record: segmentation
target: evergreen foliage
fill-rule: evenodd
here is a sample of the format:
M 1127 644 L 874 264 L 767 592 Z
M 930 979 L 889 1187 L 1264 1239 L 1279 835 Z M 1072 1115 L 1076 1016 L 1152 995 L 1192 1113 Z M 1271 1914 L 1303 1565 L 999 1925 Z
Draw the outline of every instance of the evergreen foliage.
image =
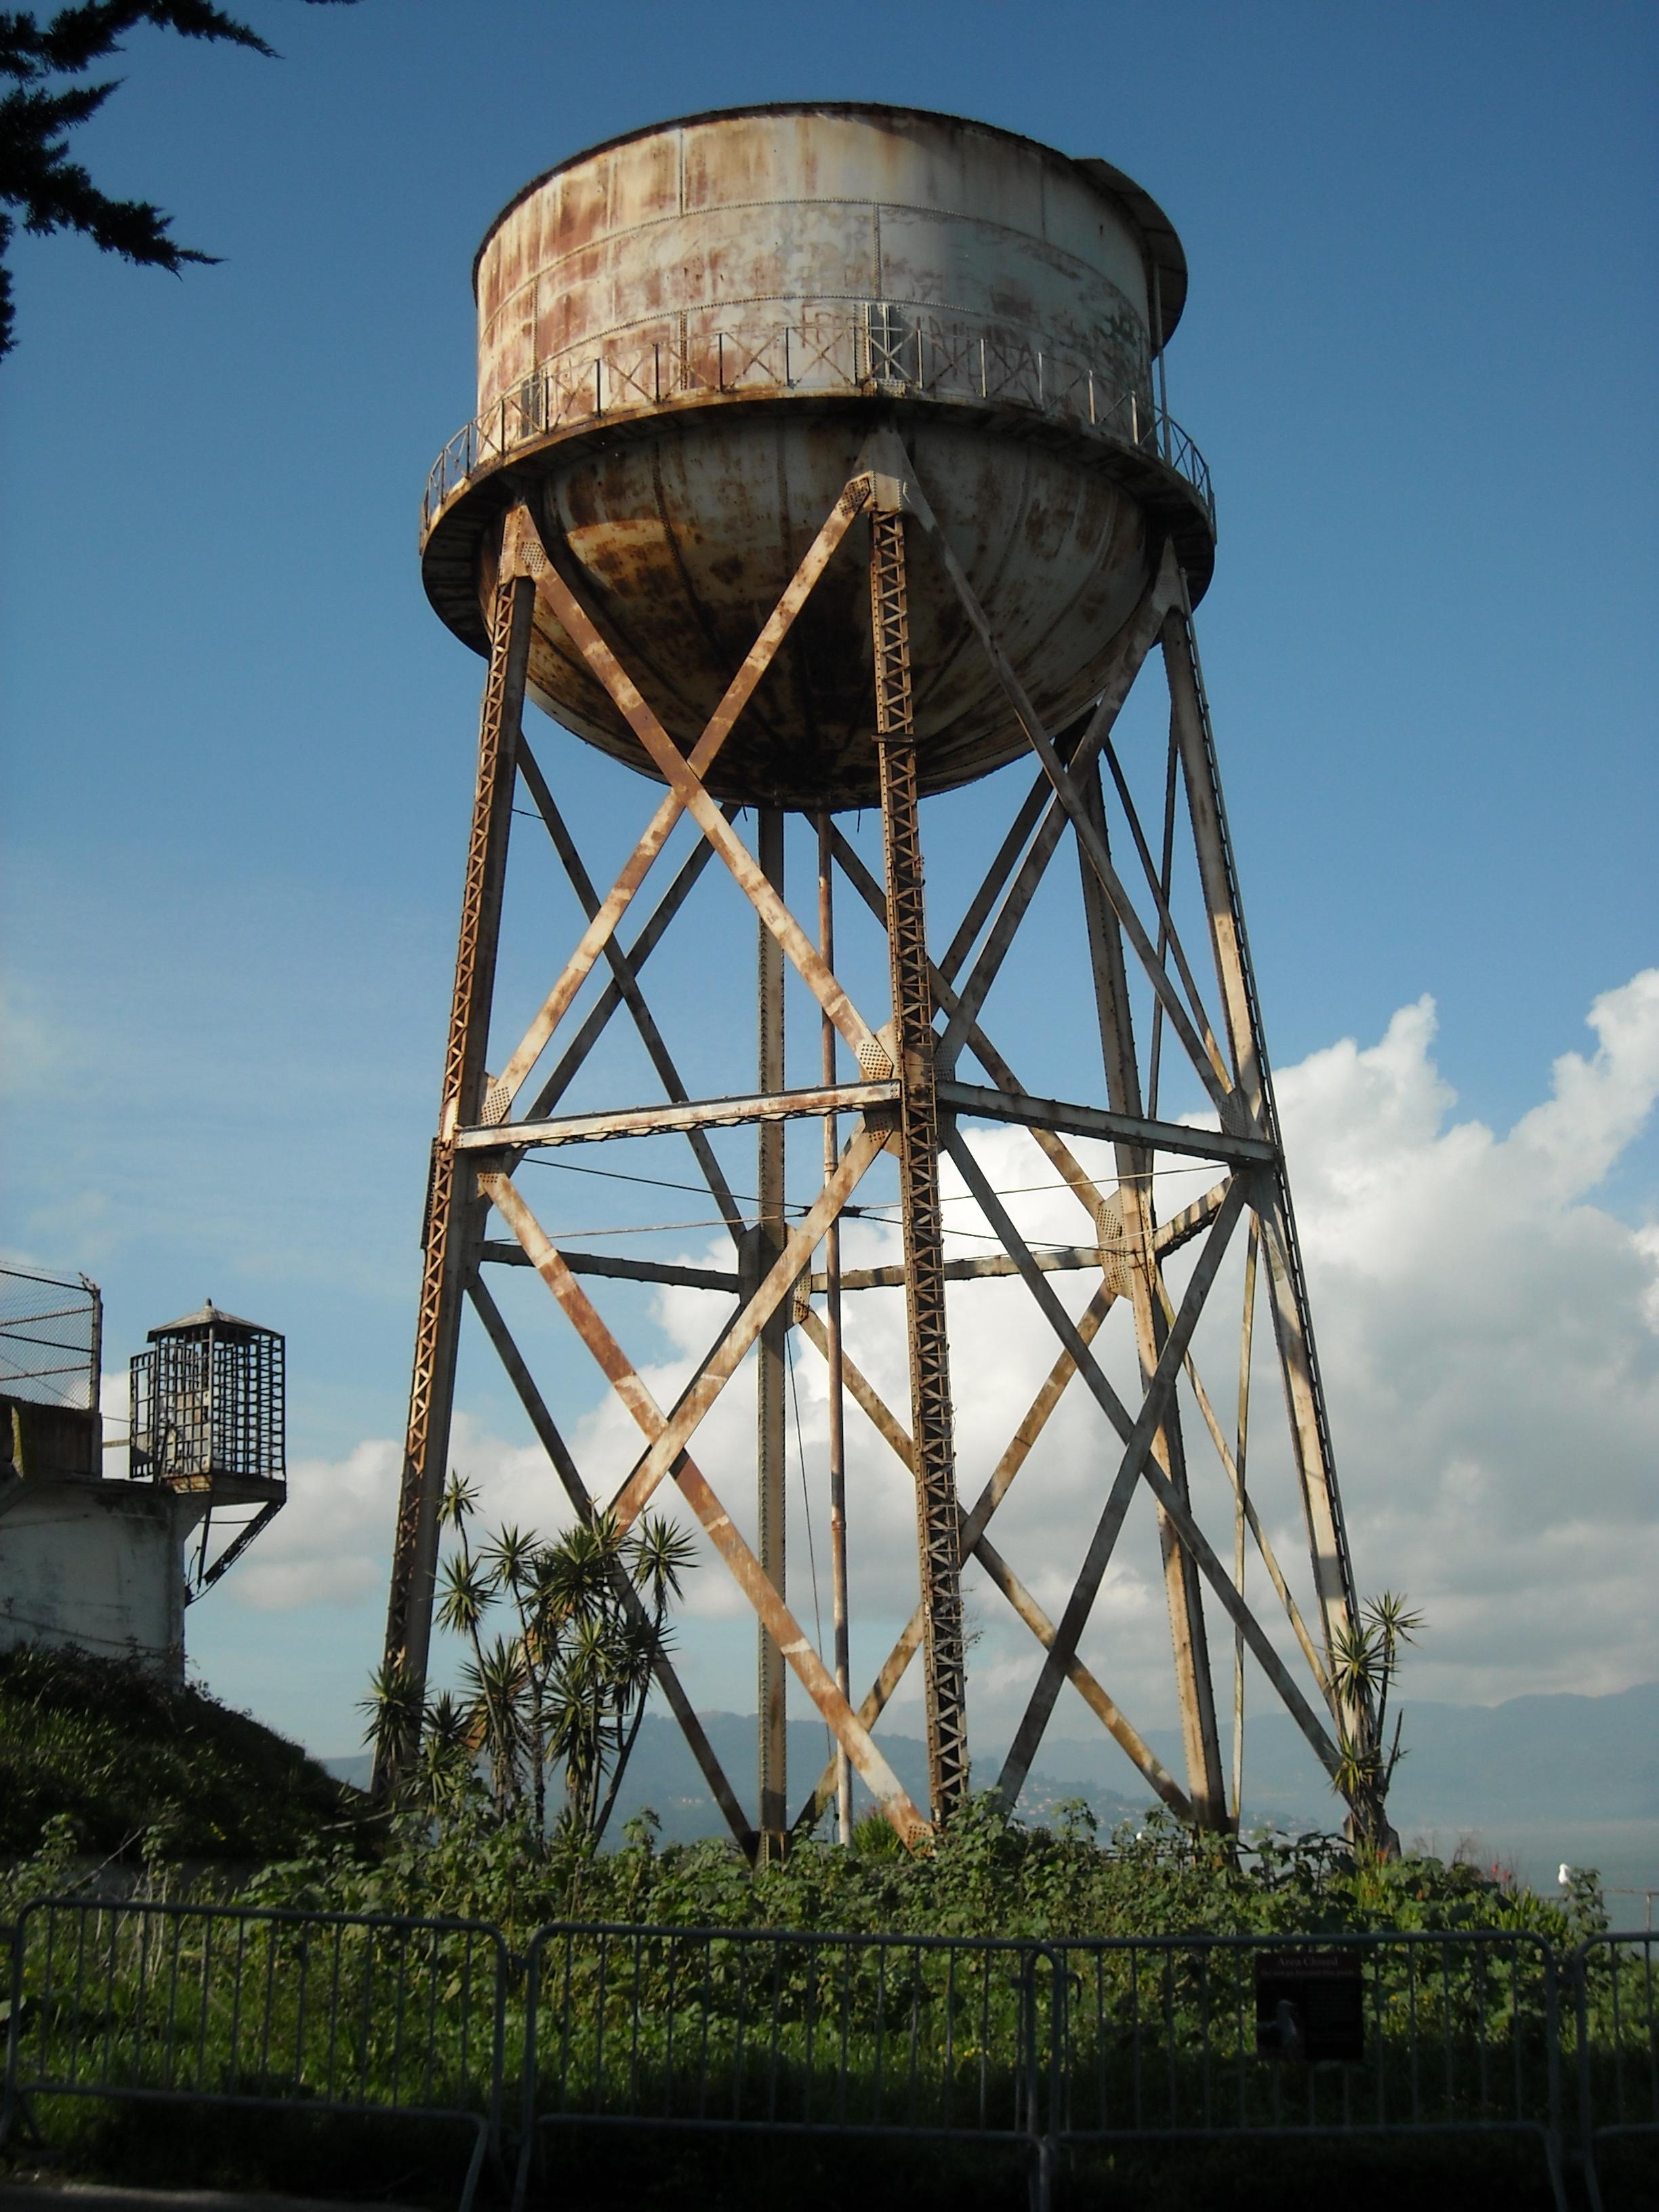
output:
M 44 21 L 31 10 L 0 10 L 0 76 L 12 84 L 0 97 L 0 356 L 11 349 L 15 336 L 10 278 L 3 257 L 18 221 L 33 235 L 76 230 L 130 262 L 179 273 L 185 263 L 210 264 L 217 258 L 178 244 L 170 234 L 170 218 L 150 202 L 113 198 L 96 185 L 84 165 L 69 159 L 69 134 L 99 112 L 118 87 L 118 78 L 88 83 L 73 82 L 117 52 L 123 36 L 145 23 L 188 38 L 234 44 L 273 59 L 276 52 L 251 27 L 203 0 L 84 0 L 84 4 L 60 8 Z M 307 4 L 340 4 L 342 0 L 307 0 Z

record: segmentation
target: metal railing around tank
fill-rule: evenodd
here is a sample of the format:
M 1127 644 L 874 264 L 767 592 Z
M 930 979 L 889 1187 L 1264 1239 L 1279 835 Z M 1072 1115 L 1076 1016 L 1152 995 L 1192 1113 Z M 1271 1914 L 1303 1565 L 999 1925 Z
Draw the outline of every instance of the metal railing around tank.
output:
M 677 401 L 714 395 L 877 393 L 1019 409 L 1069 426 L 1159 461 L 1197 492 L 1213 526 L 1215 511 L 1209 470 L 1194 441 L 1144 389 L 1129 388 L 1089 362 L 995 328 L 877 301 L 845 310 L 812 309 L 793 322 L 690 331 L 682 324 L 667 337 L 613 333 L 599 352 L 580 347 L 544 363 L 449 441 L 429 472 L 423 504 L 423 535 L 451 496 L 473 477 L 555 432 L 608 417 L 647 413 Z

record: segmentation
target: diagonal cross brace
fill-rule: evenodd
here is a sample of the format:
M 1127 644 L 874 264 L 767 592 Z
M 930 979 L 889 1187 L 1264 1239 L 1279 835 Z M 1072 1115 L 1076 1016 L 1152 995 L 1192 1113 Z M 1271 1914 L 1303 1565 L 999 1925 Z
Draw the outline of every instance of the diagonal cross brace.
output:
M 604 957 L 670 1101 L 689 1103 L 689 1095 L 659 1030 L 646 1002 L 632 965 L 613 934 L 604 945 Z M 591 922 L 599 913 L 599 901 L 578 850 L 537 761 L 521 733 L 517 763 L 587 920 Z M 717 1206 L 734 1240 L 740 1243 L 747 1225 L 706 1133 L 695 1129 L 688 1133 L 690 1144 Z
M 770 1634 L 835 1734 L 902 1842 L 912 1845 L 933 1832 L 839 1689 L 834 1679 L 690 1455 L 682 1449 L 674 1455 L 672 1478 Z M 480 1189 L 501 1211 L 543 1279 L 569 1316 L 634 1419 L 653 1444 L 667 1427 L 663 1413 L 514 1186 L 503 1176 L 485 1174 L 478 1177 Z M 878 1134 L 872 1139 L 872 1158 L 884 1141 Z
M 556 617 L 562 599 L 577 611 L 584 635 L 574 640 L 624 713 L 626 697 L 699 786 L 850 526 L 869 499 L 868 480 L 855 477 L 843 491 L 690 756 L 683 762 L 550 564 L 540 544 L 538 598 L 550 597 Z M 504 1119 L 549 1040 L 565 1014 L 686 808 L 685 798 L 672 780 L 670 788 L 492 1091 L 496 1119 Z
M 975 1557 L 1025 1626 L 1047 1647 L 1055 1640 L 1054 1625 L 984 1533 L 1077 1369 L 1068 1352 L 1062 1351 L 970 1513 L 962 1521 L 961 1558 Z M 1183 1820 L 1192 1819 L 1192 1804 L 1082 1660 L 1074 1653 L 1066 1665 L 1067 1678 L 1158 1795 Z M 860 1719 L 873 1726 L 921 1646 L 925 1614 L 916 1607 L 860 1708 Z M 845 1375 L 857 1401 L 907 1470 L 913 1471 L 911 1439 L 850 1360 Z M 836 1765 L 832 1759 L 795 1819 L 795 1832 L 811 1830 L 834 1793 Z M 1077 1325 L 1085 1342 L 1092 1341 L 1117 1295 L 1104 1285 L 1094 1295 Z M 827 1350 L 822 1321 L 809 1308 L 798 1315 L 801 1327 L 821 1352 Z
M 989 622 L 912 471 L 905 479 L 906 504 L 931 537 L 947 574 L 1054 791 L 1070 817 L 1081 850 L 1100 882 L 1174 1030 L 1226 1127 L 1241 1135 L 1252 1133 L 1248 1109 L 1236 1090 L 1218 1078 L 1202 1042 L 1095 829 L 1085 801 L 991 629 Z
M 1145 1393 L 1139 1413 L 1133 1421 L 1063 1306 L 1033 1262 L 1017 1230 L 963 1138 L 954 1131 L 948 1141 L 951 1153 L 987 1218 L 1016 1261 L 1035 1298 L 1075 1362 L 1079 1375 L 1125 1443 L 1124 1455 L 1059 1629 L 1004 1767 L 998 1788 L 1009 1805 L 1017 1799 L 1058 1694 L 1066 1661 L 1075 1650 L 1106 1570 L 1137 1481 L 1150 1475 L 1154 1449 L 1164 1425 L 1182 1359 L 1244 1200 L 1243 1180 L 1236 1177 L 1211 1230 Z M 1176 1497 L 1174 1486 L 1160 1475 L 1157 1495 Z
M 613 973 L 544 1083 L 523 1118 L 532 1121 L 545 1118 L 569 1087 L 623 1000 L 620 985 Z M 707 842 L 699 838 L 687 854 L 657 906 L 623 956 L 635 978 L 649 959 L 714 854 Z M 739 810 L 731 805 L 727 811 L 732 819 Z
M 593 1519 L 596 1509 L 568 1448 L 490 1292 L 475 1273 L 467 1291 L 527 1416 L 580 1519 L 586 1522 Z M 652 1664 L 653 1675 L 739 1848 L 752 1860 L 756 1847 L 756 1836 L 659 1638 L 653 1639 Z M 630 1580 L 619 1571 L 617 1586 L 625 1608 L 636 1624 L 648 1625 L 648 1616 Z
M 601 680 L 668 785 L 680 808 L 692 817 L 853 1052 L 867 1059 L 881 1050 L 870 1028 L 710 793 L 698 770 L 677 748 L 562 578 L 550 566 L 538 582 L 538 599 L 545 601 Z M 520 1065 L 531 1041 L 526 1039 L 501 1079 L 503 1085 L 529 1072 Z
M 1017 1797 L 1058 1692 L 1060 1662 L 1081 1634 L 1112 1553 L 1137 1476 L 1146 1481 L 1327 1771 L 1334 1777 L 1340 1763 L 1336 1747 L 1203 1534 L 1169 1475 L 1155 1464 L 1152 1449 L 1192 1336 L 1231 1231 L 1246 1200 L 1244 1178 L 1237 1176 L 1229 1188 L 1166 1339 L 1119 1471 L 1060 1626 L 1060 1636 L 1036 1686 L 998 1786 L 1007 1802 Z M 1079 1372 L 1116 1427 L 1124 1413 L 1121 1402 L 1089 1351 L 959 1136 L 953 1136 L 949 1146 L 975 1196 L 1012 1255 L 1023 1261 L 1021 1272 L 1037 1303 L 1078 1362 Z

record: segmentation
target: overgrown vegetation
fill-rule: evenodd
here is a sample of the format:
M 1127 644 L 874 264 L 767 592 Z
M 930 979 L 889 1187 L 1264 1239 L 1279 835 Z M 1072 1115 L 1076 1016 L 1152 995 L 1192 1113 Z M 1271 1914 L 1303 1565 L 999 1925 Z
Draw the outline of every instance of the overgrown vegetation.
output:
M 1257 1835 L 1238 1851 L 1194 1838 L 1160 1809 L 1102 1840 L 1085 1806 L 1073 1808 L 1054 1831 L 1006 1820 L 989 1796 L 975 1800 L 928 1850 L 907 1855 L 882 1821 L 861 1824 L 850 1850 L 814 1839 L 799 1844 L 784 1864 L 755 1870 L 723 1840 L 656 1848 L 650 1815 L 629 1822 L 623 1849 L 603 1855 L 568 1836 L 540 1846 L 526 1825 L 503 1827 L 472 1808 L 438 1824 L 408 1815 L 394 1825 L 383 1855 L 370 1863 L 342 1849 L 267 1868 L 244 1893 L 260 1902 L 317 1908 L 447 1914 L 484 1919 L 501 1927 L 515 1948 L 547 1921 L 572 1918 L 652 1923 L 972 1936 L 1102 1936 L 1398 1929 L 1528 1929 L 1558 1944 L 1577 1942 L 1600 1924 L 1595 1874 L 1582 1875 L 1565 1900 L 1495 1880 L 1473 1866 L 1422 1857 L 1385 1862 L 1332 1837 Z
M 0 1652 L 0 1861 L 49 1849 L 67 1861 L 76 1854 L 126 1860 L 270 1862 L 328 1851 L 358 1833 L 361 1802 L 294 1744 L 195 1687 L 170 1686 L 136 1663 L 97 1657 L 76 1650 L 30 1644 Z

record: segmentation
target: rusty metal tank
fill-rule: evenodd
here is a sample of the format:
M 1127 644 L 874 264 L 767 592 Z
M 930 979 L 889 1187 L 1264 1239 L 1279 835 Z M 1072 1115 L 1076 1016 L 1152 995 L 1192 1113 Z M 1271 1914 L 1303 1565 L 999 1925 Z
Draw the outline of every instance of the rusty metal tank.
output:
M 1103 161 L 1073 158 L 1000 129 L 936 113 L 864 105 L 803 104 L 738 109 L 660 124 L 574 156 L 528 185 L 493 223 L 477 255 L 478 413 L 441 454 L 428 480 L 422 544 L 426 590 L 448 626 L 483 652 L 495 519 L 513 501 L 530 501 L 552 551 L 676 743 L 688 752 L 878 425 L 896 428 L 975 591 L 1044 718 L 1060 725 L 1090 702 L 1109 649 L 1170 538 L 1199 596 L 1213 565 L 1213 510 L 1202 458 L 1154 402 L 1153 366 L 1185 300 L 1185 260 L 1170 224 L 1141 188 Z M 877 795 L 869 611 L 860 523 L 820 583 L 708 779 L 721 799 L 801 809 L 867 805 Z M 908 580 L 921 788 L 938 792 L 991 771 L 1025 746 L 930 546 L 913 528 Z M 539 613 L 530 669 L 532 696 L 563 726 L 648 775 L 647 757 L 565 635 Z

